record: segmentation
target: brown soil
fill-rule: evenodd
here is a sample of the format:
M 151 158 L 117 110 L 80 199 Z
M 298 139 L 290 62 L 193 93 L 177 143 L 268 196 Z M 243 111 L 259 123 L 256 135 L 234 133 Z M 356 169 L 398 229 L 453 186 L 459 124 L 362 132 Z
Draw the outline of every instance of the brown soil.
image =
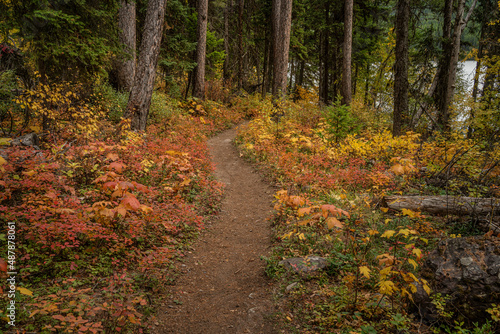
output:
M 215 137 L 208 142 L 212 159 L 216 166 L 216 177 L 226 185 L 225 196 L 219 218 L 208 226 L 207 230 L 202 234 L 182 266 L 183 273 L 172 288 L 172 295 L 168 297 L 159 312 L 158 325 L 152 332 L 157 333 L 216 334 L 223 333 L 275 333 L 272 323 L 272 307 L 270 287 L 271 282 L 264 275 L 265 264 L 259 257 L 267 254 L 271 246 L 269 217 L 271 209 L 273 189 L 265 183 L 250 165 L 241 159 L 231 140 L 236 136 L 236 129 L 231 129 Z

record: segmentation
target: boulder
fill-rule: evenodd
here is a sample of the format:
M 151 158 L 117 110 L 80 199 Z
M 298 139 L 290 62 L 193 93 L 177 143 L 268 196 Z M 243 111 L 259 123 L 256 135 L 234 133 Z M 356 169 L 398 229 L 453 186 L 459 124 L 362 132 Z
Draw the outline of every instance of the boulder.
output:
M 40 140 L 38 136 L 34 133 L 30 133 L 25 135 L 24 135 L 14 139 L 10 142 L 11 145 L 16 146 L 21 146 L 21 145 L 25 146 L 29 146 L 39 150 L 38 144 L 39 145 L 40 144 Z
M 421 276 L 427 280 L 434 296 L 441 294 L 441 301 L 446 301 L 445 312 L 453 313 L 452 319 L 467 322 L 483 322 L 491 317 L 486 311 L 493 303 L 498 304 L 500 300 L 500 239 L 495 237 L 480 236 L 474 237 L 445 239 L 439 242 L 438 247 L 428 255 L 422 267 Z M 440 319 L 439 312 L 425 291 L 419 286 L 413 297 L 415 303 L 424 319 L 431 322 Z
M 327 267 L 327 260 L 321 257 L 317 256 L 308 256 L 304 258 L 299 257 L 286 259 L 279 262 L 279 264 L 284 266 L 287 269 L 295 272 L 301 274 L 311 274 L 315 272 L 319 271 Z

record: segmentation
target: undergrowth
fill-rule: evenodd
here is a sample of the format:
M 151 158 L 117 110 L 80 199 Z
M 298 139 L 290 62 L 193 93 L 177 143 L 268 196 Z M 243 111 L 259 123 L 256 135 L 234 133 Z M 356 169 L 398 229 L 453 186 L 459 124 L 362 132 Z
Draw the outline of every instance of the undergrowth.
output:
M 175 260 L 183 257 L 190 243 L 204 226 L 205 221 L 218 211 L 224 188 L 214 178 L 206 144 L 207 137 L 242 120 L 243 114 L 215 103 L 203 104 L 203 116 L 192 113 L 159 93 L 153 100 L 151 123 L 145 134 L 129 131 L 127 121 L 121 119 L 119 127 L 112 120 L 118 121 L 123 109 L 123 97 L 108 90 L 102 90 L 94 95 L 86 95 L 75 86 L 62 83 L 55 85 L 40 85 L 16 99 L 17 105 L 32 112 L 28 131 L 38 132 L 42 140 L 40 149 L 20 146 L 7 146 L 9 138 L 2 139 L 0 163 L 0 239 L 13 241 L 12 253 L 7 254 L 7 247 L 2 247 L 0 254 L 0 307 L 1 331 L 11 329 L 9 322 L 14 321 L 16 329 L 41 333 L 60 332 L 89 333 L 148 332 L 148 324 L 153 323 L 159 296 L 176 277 Z M 16 308 L 15 318 L 8 318 L 9 291 L 15 294 Z M 15 271 L 15 286 L 5 280 Z M 102 97 L 116 96 L 116 100 L 110 101 Z
M 495 142 L 469 140 L 457 133 L 446 139 L 439 137 L 423 140 L 419 134 L 410 132 L 396 138 L 385 128 L 385 122 L 369 118 L 366 108 L 356 99 L 350 109 L 335 105 L 322 110 L 306 100 L 297 104 L 285 101 L 275 109 L 269 101 L 263 101 L 258 108 L 251 100 L 243 105 L 252 108 L 255 117 L 239 134 L 237 140 L 243 155 L 272 177 L 282 189 L 276 195 L 273 221 L 275 241 L 272 254 L 268 257 L 266 273 L 281 285 L 278 295 L 279 317 L 283 333 L 456 333 L 493 333 L 498 326 L 495 319 L 486 319 L 483 324 L 463 323 L 456 313 L 434 325 L 422 323 L 418 315 L 412 311 L 413 295 L 418 289 L 433 296 L 427 281 L 419 277 L 418 271 L 427 255 L 440 239 L 459 235 L 456 230 L 449 230 L 450 221 L 458 221 L 459 217 L 433 217 L 411 210 L 395 211 L 387 208 L 383 200 L 385 195 L 438 195 L 484 197 L 498 197 L 500 146 Z M 278 262 L 289 257 L 306 257 L 310 255 L 323 256 L 328 262 L 327 269 L 314 275 L 297 275 L 286 271 Z M 464 224 L 455 224 L 462 227 L 461 232 L 475 234 L 478 227 L 467 229 Z

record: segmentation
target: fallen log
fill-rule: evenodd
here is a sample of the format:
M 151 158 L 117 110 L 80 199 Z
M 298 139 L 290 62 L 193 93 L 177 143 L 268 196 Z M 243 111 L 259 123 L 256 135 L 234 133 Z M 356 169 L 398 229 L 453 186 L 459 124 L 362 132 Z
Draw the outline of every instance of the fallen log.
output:
M 384 199 L 384 203 L 388 208 L 396 210 L 409 209 L 413 211 L 421 211 L 433 214 L 475 215 L 485 216 L 486 215 L 495 216 L 500 215 L 500 198 L 486 198 L 464 197 L 442 196 L 386 196 Z

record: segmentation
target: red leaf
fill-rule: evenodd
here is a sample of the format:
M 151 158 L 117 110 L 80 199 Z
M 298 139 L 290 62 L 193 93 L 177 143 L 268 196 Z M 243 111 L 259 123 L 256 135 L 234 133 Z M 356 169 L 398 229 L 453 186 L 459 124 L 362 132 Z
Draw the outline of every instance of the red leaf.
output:
M 108 182 L 107 182 L 103 184 L 103 188 L 106 189 L 114 190 L 117 184 L 117 182 L 115 181 L 110 181 Z
M 136 197 L 132 195 L 128 195 L 122 199 L 121 204 L 122 205 L 127 209 L 135 211 L 140 209 L 141 206 L 139 202 Z
M 125 164 L 118 162 L 113 162 L 106 168 L 110 169 L 114 169 L 116 172 L 121 173 L 122 173 L 123 168 L 127 167 L 126 166 Z
M 0 271 L 1 271 L 7 272 L 8 270 L 7 269 L 7 265 L 6 261 L 2 258 L 0 258 Z
M 323 205 L 319 208 L 321 208 L 323 216 L 325 219 L 328 215 L 328 213 L 330 213 L 335 216 L 340 217 L 341 217 L 343 213 L 346 217 L 350 217 L 349 213 L 343 210 L 338 208 L 333 205 Z

